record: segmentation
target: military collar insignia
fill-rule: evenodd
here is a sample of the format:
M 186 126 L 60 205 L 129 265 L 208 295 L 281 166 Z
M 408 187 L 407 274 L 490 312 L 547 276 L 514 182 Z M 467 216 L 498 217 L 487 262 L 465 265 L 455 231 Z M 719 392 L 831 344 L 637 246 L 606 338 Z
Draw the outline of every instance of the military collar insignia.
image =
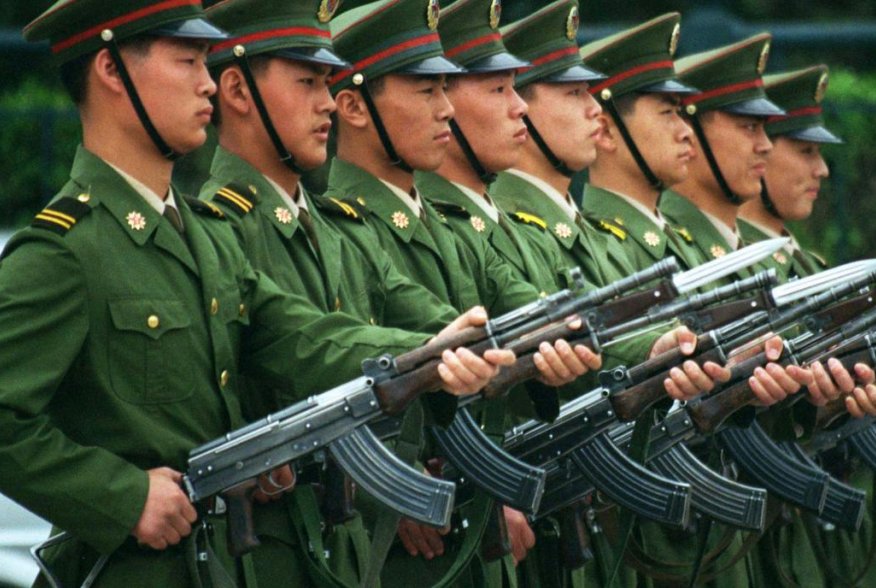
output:
M 673 30 L 671 34 L 669 46 L 669 53 L 670 57 L 674 57 L 677 51 L 681 28 L 680 23 L 676 23 Z
M 610 233 L 622 241 L 626 239 L 627 235 L 626 231 L 620 227 L 604 219 L 599 221 L 598 226 L 599 229 Z M 623 223 L 618 223 L 621 225 Z
M 757 71 L 758 75 L 762 76 L 766 69 L 767 64 L 769 57 L 771 44 L 768 40 L 764 45 L 759 58 L 757 65 Z
M 280 223 L 286 225 L 291 224 L 293 216 L 292 211 L 285 207 L 277 207 L 274 211 L 275 216 Z
M 726 255 L 726 251 L 721 245 L 715 244 L 710 247 L 710 253 L 714 258 L 718 258 L 722 257 Z
M 571 227 L 567 224 L 562 222 L 559 222 L 555 225 L 554 230 L 555 234 L 562 239 L 566 239 L 572 236 L 572 231 Z
M 486 224 L 482 217 L 476 216 L 471 216 L 470 221 L 472 226 L 476 232 L 480 233 L 484 232 L 486 228 Z
M 494 30 L 498 28 L 501 16 L 502 9 L 501 0 L 492 0 L 490 7 L 489 18 L 489 22 L 490 28 Z
M 786 256 L 780 251 L 776 251 L 772 256 L 774 260 L 780 264 L 785 265 L 788 261 Z
M 127 223 L 132 230 L 139 231 L 146 229 L 146 219 L 140 212 L 136 211 L 132 211 L 127 214 L 126 219 Z
M 819 104 L 823 101 L 828 87 L 829 81 L 829 74 L 825 70 L 822 74 L 819 80 L 818 86 L 817 86 L 814 98 L 815 102 Z
M 568 14 L 566 22 L 566 37 L 570 40 L 575 40 L 576 38 L 580 22 L 579 12 L 577 6 L 573 6 Z
M 392 214 L 391 218 L 393 225 L 400 229 L 406 229 L 409 225 L 409 218 L 403 211 L 397 211 Z
M 427 13 L 427 25 L 430 30 L 433 31 L 437 30 L 439 20 L 440 8 L 438 0 L 428 0 Z
M 646 244 L 651 247 L 656 247 L 660 245 L 661 241 L 660 237 L 653 231 L 649 231 L 644 232 L 643 238 Z
M 317 13 L 318 20 L 322 23 L 328 23 L 334 15 L 340 3 L 340 0 L 322 0 Z

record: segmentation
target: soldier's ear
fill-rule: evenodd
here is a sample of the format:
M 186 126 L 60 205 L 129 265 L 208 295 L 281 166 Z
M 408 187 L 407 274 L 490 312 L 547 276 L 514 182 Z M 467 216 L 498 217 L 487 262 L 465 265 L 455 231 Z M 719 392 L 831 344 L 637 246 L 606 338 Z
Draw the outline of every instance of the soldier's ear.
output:
M 605 113 L 598 115 L 597 119 L 602 129 L 601 133 L 597 136 L 596 145 L 600 151 L 608 153 L 613 153 L 617 151 L 620 137 L 619 136 L 617 128 L 609 115 Z
M 343 89 L 335 96 L 335 100 L 337 107 L 337 115 L 341 121 L 350 126 L 361 129 L 367 127 L 371 122 L 371 118 L 366 105 L 359 91 L 351 89 Z
M 91 74 L 89 77 L 89 83 L 94 84 L 114 94 L 121 95 L 126 95 L 125 87 L 119 74 L 117 66 L 108 49 L 104 48 L 98 51 L 91 63 Z
M 225 69 L 220 75 L 218 83 L 218 90 L 217 94 L 221 104 L 236 113 L 242 116 L 254 110 L 250 93 L 244 77 L 238 66 L 234 65 Z

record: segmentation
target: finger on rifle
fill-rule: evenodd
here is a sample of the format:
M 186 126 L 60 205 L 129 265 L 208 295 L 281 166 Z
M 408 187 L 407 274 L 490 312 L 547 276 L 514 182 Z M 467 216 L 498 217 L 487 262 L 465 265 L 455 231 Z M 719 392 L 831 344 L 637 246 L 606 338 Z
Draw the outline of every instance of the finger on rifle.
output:
M 702 366 L 705 373 L 715 382 L 726 382 L 730 380 L 732 374 L 730 368 L 723 366 L 711 361 L 708 361 Z
M 809 386 L 810 392 L 813 388 L 817 388 L 822 397 L 828 402 L 838 398 L 841 392 L 839 380 L 835 380 L 832 376 L 832 370 L 830 373 L 820 361 L 816 361 L 809 366 L 814 382 L 813 384 Z M 854 388 L 854 384 L 851 380 L 851 376 L 846 372 L 845 376 L 848 380 L 849 388 L 849 392 Z M 840 365 L 840 371 L 846 371 Z
M 857 363 L 854 367 L 855 375 L 858 382 L 862 385 L 872 384 L 876 383 L 876 374 L 870 365 L 862 363 Z
M 579 345 L 574 346 L 574 351 L 580 360 L 587 366 L 588 370 L 593 371 L 600 369 L 602 366 L 602 358 L 601 354 L 598 354 L 585 345 Z
M 876 385 L 869 384 L 863 387 L 858 387 L 854 389 L 852 394 L 846 398 L 846 405 L 847 409 L 852 416 L 856 418 L 862 418 L 867 415 L 876 416 Z
M 698 395 L 698 391 L 697 388 L 687 375 L 683 369 L 679 367 L 674 367 L 670 370 L 669 375 L 670 379 L 674 382 L 684 399 L 692 398 Z

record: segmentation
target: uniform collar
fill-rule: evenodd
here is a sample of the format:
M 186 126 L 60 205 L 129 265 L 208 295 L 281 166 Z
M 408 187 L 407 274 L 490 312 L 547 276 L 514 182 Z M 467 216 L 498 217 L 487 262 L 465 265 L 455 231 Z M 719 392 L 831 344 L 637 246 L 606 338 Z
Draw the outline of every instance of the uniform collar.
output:
M 416 187 L 412 188 L 411 194 L 406 192 L 397 186 L 381 178 L 377 179 L 393 193 L 408 209 L 413 215 L 418 217 L 421 216 L 423 208 L 421 199 Z
M 582 209 L 588 216 L 603 225 L 603 229 L 608 230 L 606 223 L 615 224 L 626 234 L 626 238 L 631 238 L 656 259 L 661 259 L 665 256 L 667 241 L 665 232 L 666 222 L 662 216 L 647 212 L 647 207 L 624 195 L 588 184 L 585 186 Z
M 661 231 L 665 228 L 666 222 L 658 210 L 650 210 L 642 203 L 634 198 L 619 192 L 612 191 L 612 193 L 640 212 L 644 216 L 658 227 Z
M 301 209 L 308 210 L 307 199 L 303 197 L 304 191 L 302 184 L 299 182 L 296 187 L 295 197 L 291 196 L 280 184 L 268 176 L 264 175 L 265 180 L 271 185 L 283 201 L 297 218 Z
M 487 194 L 480 195 L 476 192 L 468 187 L 456 182 L 450 182 L 455 187 L 469 200 L 476 206 L 489 218 L 495 223 L 498 223 L 499 212 Z
M 706 217 L 733 250 L 737 250 L 740 245 L 740 239 L 738 229 L 735 225 L 732 228 L 713 215 L 701 209 L 702 214 Z
M 568 217 L 570 221 L 575 222 L 579 209 L 568 193 L 564 194 L 561 193 L 548 183 L 538 177 L 516 169 L 510 169 L 508 172 L 521 178 L 534 185 L 553 201 Z
M 790 242 L 783 247 L 788 253 L 792 254 L 796 251 L 801 249 L 799 244 L 794 236 L 789 231 L 785 230 L 778 232 L 769 227 L 747 218 L 740 218 L 738 222 L 741 233 L 745 223 L 764 235 L 764 238 L 789 238 Z
M 155 192 L 140 181 L 120 168 L 108 162 L 104 162 L 119 174 L 154 210 L 163 215 L 166 207 L 170 206 L 178 210 L 178 205 L 176 204 L 172 188 L 169 186 L 166 198 L 162 198 Z

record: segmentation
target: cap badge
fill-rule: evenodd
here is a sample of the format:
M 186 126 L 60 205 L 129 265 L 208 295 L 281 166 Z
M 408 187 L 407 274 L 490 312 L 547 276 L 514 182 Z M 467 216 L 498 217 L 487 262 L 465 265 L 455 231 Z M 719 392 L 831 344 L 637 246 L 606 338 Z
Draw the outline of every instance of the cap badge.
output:
M 138 231 L 145 229 L 146 225 L 146 219 L 141 213 L 136 211 L 132 211 L 127 214 L 126 220 L 131 229 Z
M 714 258 L 718 258 L 722 257 L 726 255 L 726 250 L 720 245 L 715 244 L 710 247 L 710 253 Z
M 681 28 L 680 23 L 676 23 L 671 34 L 669 45 L 669 53 L 670 57 L 674 57 L 677 51 L 680 36 Z
M 575 40 L 580 22 L 579 12 L 577 6 L 573 6 L 568 15 L 566 22 L 566 37 L 570 40 Z
M 439 20 L 440 8 L 438 0 L 428 0 L 427 13 L 427 25 L 429 29 L 433 31 L 437 29 Z
M 757 71 L 758 75 L 763 75 L 766 69 L 768 58 L 769 60 L 771 42 L 767 41 L 764 45 L 761 52 L 757 65 Z
M 340 0 L 322 0 L 317 13 L 318 20 L 322 23 L 326 23 L 330 21 L 337 9 L 340 3 Z
M 470 220 L 472 226 L 476 232 L 481 233 L 486 229 L 486 225 L 484 220 L 478 216 L 472 216 Z
M 404 229 L 409 226 L 409 220 L 407 216 L 404 212 L 400 211 L 395 211 L 392 215 L 391 219 L 393 223 L 397 228 Z
M 823 72 L 819 80 L 816 90 L 814 98 L 816 103 L 821 103 L 825 96 L 828 87 L 829 81 L 829 76 L 828 72 Z
M 657 247 L 661 241 L 659 236 L 655 232 L 648 230 L 643 236 L 645 243 L 651 247 Z
M 492 0 L 490 7 L 489 16 L 489 24 L 492 29 L 497 29 L 500 21 L 502 10 L 501 0 Z
M 278 221 L 282 224 L 290 224 L 292 221 L 292 212 L 288 208 L 282 207 L 278 207 L 273 211 Z
M 557 236 L 563 239 L 569 238 L 572 234 L 572 230 L 568 224 L 560 222 L 555 225 L 554 231 Z

